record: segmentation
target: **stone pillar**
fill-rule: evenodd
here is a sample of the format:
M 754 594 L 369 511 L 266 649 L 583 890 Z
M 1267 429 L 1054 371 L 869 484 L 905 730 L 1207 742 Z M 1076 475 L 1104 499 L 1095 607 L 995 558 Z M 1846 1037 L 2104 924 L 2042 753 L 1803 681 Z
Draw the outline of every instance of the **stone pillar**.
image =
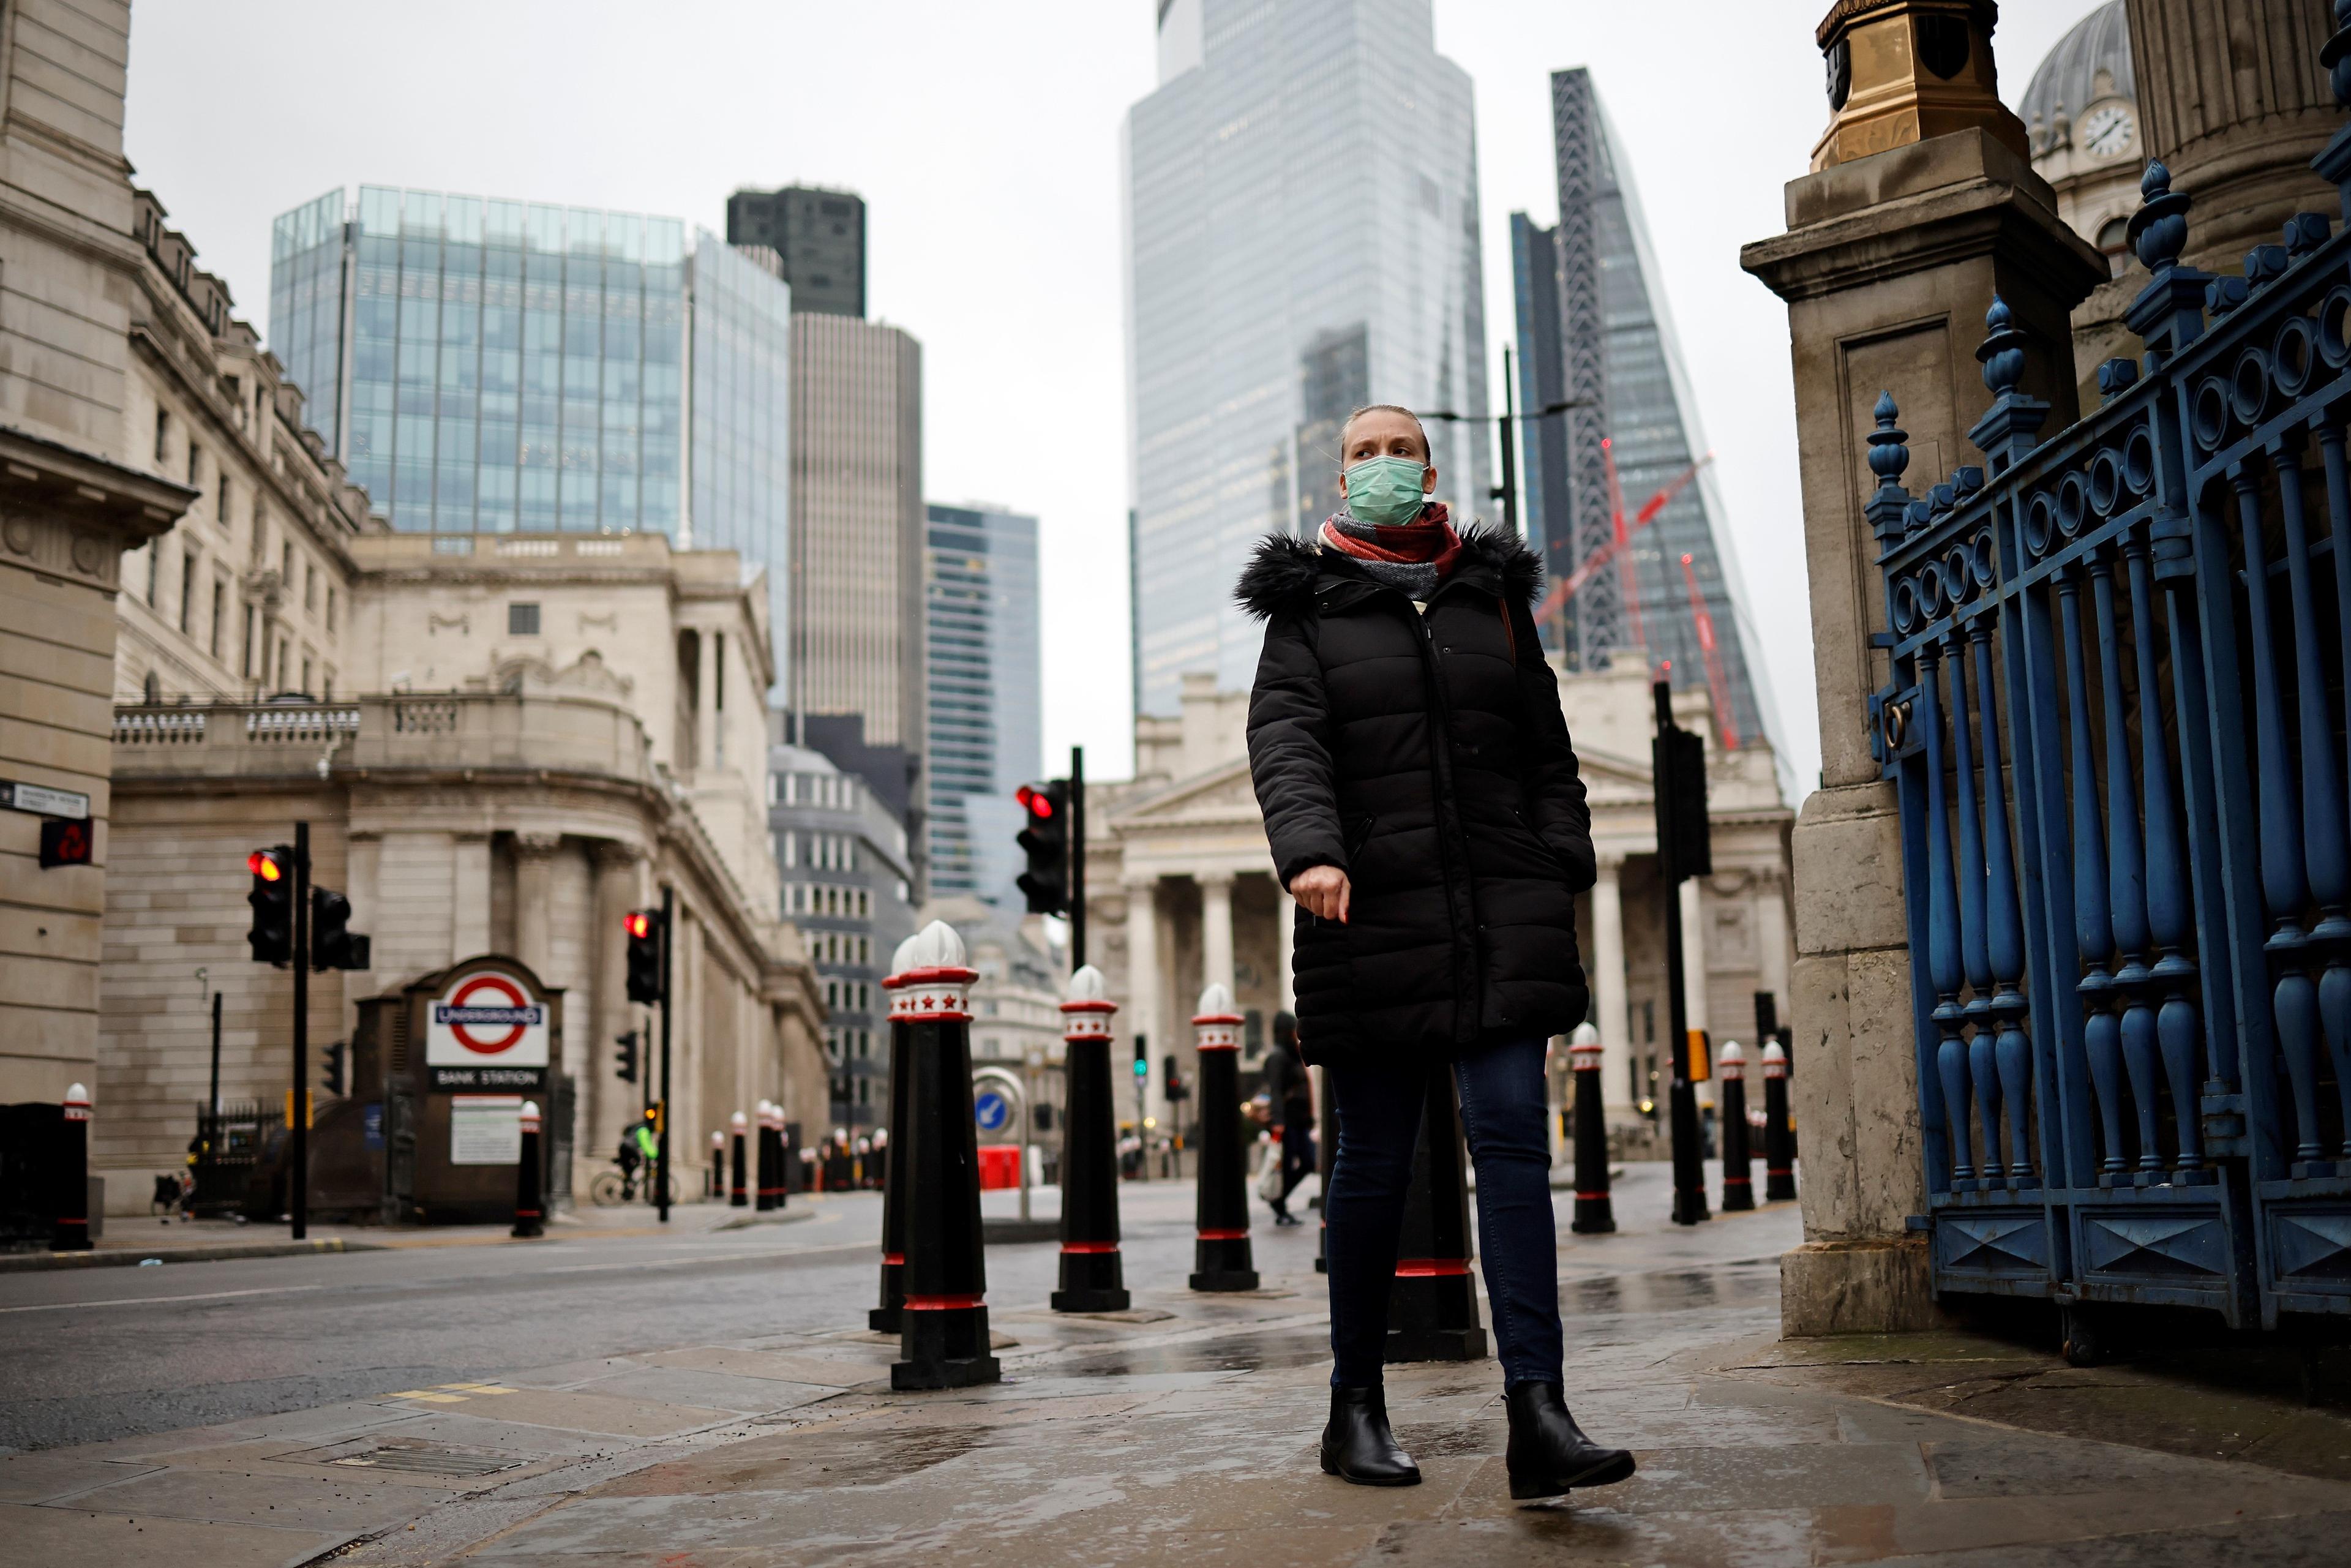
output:
M 1782 1260 L 1782 1331 L 1792 1334 L 1914 1328 L 1934 1322 L 1925 1248 L 1906 1224 L 1924 1205 L 1897 810 L 1869 749 L 1866 702 L 1887 672 L 1870 638 L 1884 627 L 1874 539 L 1862 511 L 1871 475 L 1862 455 L 1876 398 L 1890 390 L 1912 434 L 1913 471 L 1931 485 L 1955 465 L 1980 460 L 1963 434 L 1991 402 L 1972 355 L 1996 293 L 2031 338 L 2023 390 L 2053 405 L 2046 428 L 2053 433 L 2077 418 L 2068 313 L 2107 274 L 2103 259 L 2060 220 L 2050 187 L 2014 152 L 1978 128 L 1830 166 L 1787 185 L 1788 233 L 1745 246 L 1741 263 L 1789 306 L 1823 785 L 1802 804 L 1792 839 L 1797 956 L 1787 1013 L 1794 1028 L 1794 1084 L 1807 1163 L 1802 1203 L 1807 1243 Z
M 1604 852 L 1598 856 L 1597 879 L 1591 892 L 1593 948 L 1592 975 L 1596 1022 L 1603 1048 L 1602 1083 L 1604 1106 L 1629 1120 L 1637 1113 L 1633 1073 L 1621 889 L 1622 855 Z
M 544 980 L 548 977 L 551 960 L 550 931 L 553 860 L 562 842 L 560 834 L 525 832 L 514 835 L 517 874 L 515 924 L 517 958 Z
M 622 921 L 631 910 L 639 906 L 639 868 L 643 855 L 636 845 L 601 839 L 590 846 L 594 876 L 593 930 L 587 945 L 593 979 L 593 1032 L 587 1055 L 589 1066 L 580 1089 L 580 1124 L 591 1133 L 575 1143 L 583 1155 L 600 1161 L 616 1148 L 622 1130 L 635 1119 L 658 1073 L 647 1039 L 639 1042 L 640 1080 L 635 1085 L 622 1083 L 615 1075 L 618 1037 L 632 1029 L 645 1030 L 639 1020 L 644 1015 L 626 1000 L 626 936 Z
M 1678 909 L 1684 935 L 1684 992 L 1687 1026 L 1692 1030 L 1709 1030 L 1708 940 L 1705 918 L 1706 904 L 1701 887 L 1702 879 L 1693 877 L 1681 883 L 1677 890 Z
M 696 754 L 689 765 L 697 771 L 716 767 L 723 747 L 718 727 L 718 651 L 722 634 L 705 630 L 696 640 L 698 661 L 696 686 Z
M 487 952 L 491 947 L 491 915 L 492 895 L 491 840 L 487 833 L 459 832 L 453 837 L 450 919 L 451 944 L 446 961 L 453 963 Z
M 2320 0 L 2126 0 L 2137 95 L 2147 152 L 2171 170 L 2171 187 L 2194 200 L 2186 263 L 2210 271 L 2235 275 L 2253 245 L 2279 243 L 2283 221 L 2298 210 L 2335 214 L 2341 198 L 2309 165 L 2343 121 L 2318 55 L 2331 31 L 2330 6 Z
M 1295 1012 L 1294 964 L 1294 933 L 1297 904 L 1276 878 L 1275 915 L 1277 937 L 1278 990 L 1280 1010 Z
M 1201 891 L 1203 987 L 1223 985 L 1228 997 L 1236 994 L 1231 897 L 1235 877 L 1230 872 L 1197 873 L 1196 880 Z
M 1127 882 L 1128 1009 L 1134 1029 L 1156 1059 L 1163 1057 L 1171 1047 L 1170 1039 L 1161 1027 L 1160 936 L 1156 916 L 1156 877 Z M 1131 1071 L 1113 1062 L 1113 1080 L 1124 1071 L 1128 1081 L 1114 1087 L 1113 1103 L 1117 1121 L 1130 1121 L 1135 1113 Z M 1158 1074 L 1154 1071 L 1155 1101 Z
M 353 831 L 348 839 L 346 879 L 352 912 L 350 923 L 352 929 L 371 934 L 379 928 L 381 894 L 382 835 L 378 831 Z M 350 972 L 343 986 L 347 1001 L 353 1003 L 376 992 L 377 985 L 373 970 Z

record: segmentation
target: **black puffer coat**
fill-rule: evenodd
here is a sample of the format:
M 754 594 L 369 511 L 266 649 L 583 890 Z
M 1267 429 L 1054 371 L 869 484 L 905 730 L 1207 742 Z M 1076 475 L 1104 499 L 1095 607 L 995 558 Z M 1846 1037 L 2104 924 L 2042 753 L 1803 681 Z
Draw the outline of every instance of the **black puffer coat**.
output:
M 1573 896 L 1596 880 L 1585 789 L 1529 607 L 1541 584 L 1541 562 L 1513 537 L 1473 528 L 1454 570 L 1420 612 L 1402 591 L 1374 581 L 1346 555 L 1279 536 L 1262 540 L 1237 591 L 1240 603 L 1269 624 L 1247 725 L 1254 782 L 1281 883 L 1319 864 L 1343 868 L 1353 884 L 1349 924 L 1321 920 L 1298 908 L 1293 967 L 1302 1054 L 1315 1063 L 1464 1049 L 1486 1038 L 1558 1034 L 1585 1019 L 1589 1000 L 1573 929 Z

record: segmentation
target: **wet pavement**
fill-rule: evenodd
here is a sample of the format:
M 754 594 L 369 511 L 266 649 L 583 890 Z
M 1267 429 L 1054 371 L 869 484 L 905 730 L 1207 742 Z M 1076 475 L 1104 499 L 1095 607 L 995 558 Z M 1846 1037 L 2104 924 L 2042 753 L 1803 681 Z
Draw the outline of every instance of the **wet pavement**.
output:
M 1571 1403 L 1594 1435 L 1635 1448 L 1642 1469 L 1629 1483 L 1532 1507 L 1508 1500 L 1498 1375 L 1493 1362 L 1390 1368 L 1390 1408 L 1426 1480 L 1409 1490 L 1354 1489 L 1318 1473 L 1313 1448 L 1327 1400 L 1327 1323 L 1310 1230 L 1257 1233 L 1265 1289 L 1242 1296 L 1196 1296 L 1150 1248 L 1130 1313 L 1065 1318 L 1043 1310 L 1040 1270 L 991 1251 L 991 1302 L 1006 1381 L 988 1389 L 893 1396 L 886 1384 L 895 1343 L 832 1320 L 438 1381 L 246 1421 L 0 1458 L 0 1527 L 14 1559 L 52 1564 L 309 1563 L 657 1565 L 848 1563 L 1298 1564 L 2339 1563 L 2351 1506 L 2351 1423 L 2273 1388 L 2236 1386 L 2194 1367 L 2070 1368 L 2036 1348 L 1967 1334 L 1783 1343 L 1776 1339 L 1776 1257 L 1798 1238 L 1792 1205 L 1680 1230 L 1665 1224 L 1662 1171 L 1635 1166 L 1619 1189 L 1620 1235 L 1561 1239 Z M 1166 1226 L 1186 1194 L 1172 1188 L 1129 1199 L 1141 1229 Z

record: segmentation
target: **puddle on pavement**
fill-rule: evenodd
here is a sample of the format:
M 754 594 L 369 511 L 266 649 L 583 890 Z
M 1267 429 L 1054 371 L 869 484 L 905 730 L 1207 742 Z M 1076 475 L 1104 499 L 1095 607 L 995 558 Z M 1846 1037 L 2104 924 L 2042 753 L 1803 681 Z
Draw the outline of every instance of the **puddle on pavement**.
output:
M 810 1487 L 855 1487 L 885 1484 L 940 1465 L 987 1446 L 991 1438 L 987 1428 L 975 1427 L 911 1427 L 867 1437 L 815 1439 L 797 1456 L 800 1461 L 792 1479 L 796 1485 Z

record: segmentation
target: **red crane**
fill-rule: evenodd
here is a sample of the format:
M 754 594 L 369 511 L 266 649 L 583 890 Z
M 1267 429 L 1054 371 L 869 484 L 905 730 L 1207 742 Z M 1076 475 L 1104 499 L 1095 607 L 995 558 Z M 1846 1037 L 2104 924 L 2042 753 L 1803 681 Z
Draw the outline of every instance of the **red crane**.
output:
M 1682 553 L 1679 561 L 1689 599 L 1691 612 L 1702 654 L 1713 708 L 1723 749 L 1729 751 L 1740 748 L 1740 739 L 1729 697 L 1727 680 L 1717 645 L 1714 624 L 1695 576 L 1692 553 Z
M 1646 501 L 1629 522 L 1625 518 L 1611 440 L 1604 437 L 1602 446 L 1610 491 L 1614 538 L 1591 554 L 1572 574 L 1553 584 L 1534 614 L 1538 624 L 1557 613 L 1564 602 L 1613 559 L 1619 563 L 1621 591 L 1627 611 L 1632 639 L 1636 645 L 1646 643 L 1639 612 L 1637 587 L 1628 547 L 1632 535 L 1651 525 L 1665 508 L 1714 458 L 1709 452 Z

